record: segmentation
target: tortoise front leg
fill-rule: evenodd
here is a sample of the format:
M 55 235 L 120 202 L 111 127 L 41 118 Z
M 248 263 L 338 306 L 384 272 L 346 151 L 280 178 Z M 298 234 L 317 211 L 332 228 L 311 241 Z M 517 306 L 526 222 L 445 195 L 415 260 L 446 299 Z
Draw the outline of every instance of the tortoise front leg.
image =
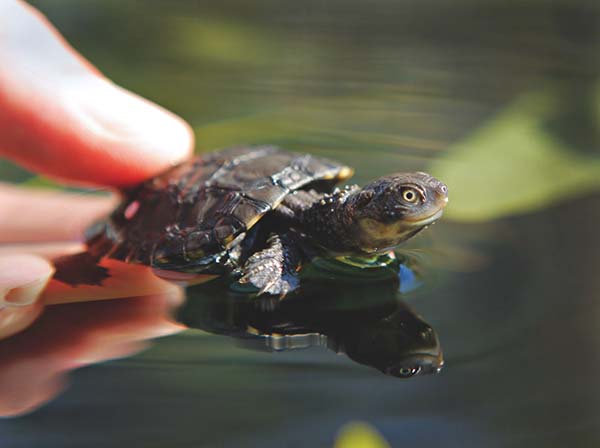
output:
M 248 283 L 259 289 L 259 295 L 266 293 L 282 298 L 297 288 L 300 284 L 298 272 L 304 257 L 298 245 L 295 237 L 289 233 L 283 234 L 271 234 L 267 240 L 267 247 L 251 255 L 242 268 L 242 276 L 238 282 L 243 283 Z

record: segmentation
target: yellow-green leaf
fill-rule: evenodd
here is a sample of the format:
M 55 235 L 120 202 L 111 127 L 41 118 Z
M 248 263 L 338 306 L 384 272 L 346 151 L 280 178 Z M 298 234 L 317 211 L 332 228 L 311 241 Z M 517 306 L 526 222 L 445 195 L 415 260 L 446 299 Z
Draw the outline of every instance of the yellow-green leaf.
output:
M 368 424 L 363 422 L 352 422 L 345 425 L 340 431 L 334 445 L 334 448 L 391 448 L 387 441 L 383 438 L 375 428 Z

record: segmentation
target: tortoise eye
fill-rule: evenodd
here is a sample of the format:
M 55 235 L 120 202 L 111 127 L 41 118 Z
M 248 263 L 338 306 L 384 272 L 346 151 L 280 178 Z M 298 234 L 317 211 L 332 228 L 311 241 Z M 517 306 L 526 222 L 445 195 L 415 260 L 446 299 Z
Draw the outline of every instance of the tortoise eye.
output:
M 396 367 L 388 368 L 386 371 L 387 374 L 401 378 L 409 378 L 415 376 L 421 372 L 421 366 L 410 367 L 412 366 L 402 366 L 400 367 Z
M 406 202 L 411 203 L 416 203 L 418 200 L 419 196 L 417 192 L 412 188 L 406 188 L 402 190 L 402 197 Z
M 401 367 L 397 372 L 399 376 L 404 377 L 410 377 L 415 375 L 419 372 L 420 368 L 416 367 Z

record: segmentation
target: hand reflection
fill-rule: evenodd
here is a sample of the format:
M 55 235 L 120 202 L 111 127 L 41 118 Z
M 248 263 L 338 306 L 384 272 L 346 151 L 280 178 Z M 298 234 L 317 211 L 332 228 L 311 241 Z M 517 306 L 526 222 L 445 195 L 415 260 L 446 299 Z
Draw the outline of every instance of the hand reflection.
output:
M 0 416 L 14 416 L 32 411 L 54 397 L 64 388 L 68 371 L 87 365 L 134 354 L 144 348 L 146 340 L 179 332 L 185 328 L 170 319 L 171 310 L 182 302 L 181 290 L 173 286 L 170 291 L 163 294 L 112 300 L 67 304 L 47 307 L 43 315 L 26 331 L 0 342 Z

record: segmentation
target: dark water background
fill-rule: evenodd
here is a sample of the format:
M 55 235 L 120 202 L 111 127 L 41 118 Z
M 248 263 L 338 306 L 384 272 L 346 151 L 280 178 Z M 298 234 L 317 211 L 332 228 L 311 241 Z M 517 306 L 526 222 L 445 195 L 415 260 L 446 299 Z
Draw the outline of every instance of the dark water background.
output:
M 274 143 L 339 159 L 356 167 L 358 183 L 391 171 L 419 169 L 431 171 L 448 183 L 451 201 L 446 219 L 410 244 L 426 254 L 425 286 L 405 296 L 406 301 L 438 331 L 447 363 L 441 374 L 399 381 L 323 349 L 271 354 L 238 349 L 230 338 L 192 331 L 156 340 L 143 354 L 71 372 L 68 389 L 54 401 L 25 417 L 0 421 L 0 447 L 138 446 L 143 447 L 255 446 L 270 447 L 332 446 L 337 430 L 349 421 L 367 421 L 393 446 L 500 447 L 592 447 L 600 445 L 600 334 L 600 193 L 600 5 L 578 1 L 327 1 L 116 1 L 35 0 L 36 4 L 78 49 L 114 81 L 178 113 L 194 126 L 200 151 L 240 143 Z M 5 163 L 0 168 L 3 179 L 35 184 L 41 181 Z

